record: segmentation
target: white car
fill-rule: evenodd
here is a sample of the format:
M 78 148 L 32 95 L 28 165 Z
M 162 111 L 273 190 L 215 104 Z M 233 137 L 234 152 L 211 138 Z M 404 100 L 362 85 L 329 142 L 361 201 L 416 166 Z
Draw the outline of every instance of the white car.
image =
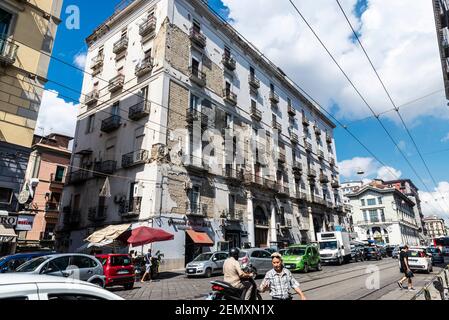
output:
M 411 270 L 414 271 L 424 271 L 428 273 L 432 272 L 433 270 L 432 261 L 432 257 L 430 256 L 429 255 L 424 247 L 410 247 L 408 253 L 408 262 Z M 401 263 L 399 259 L 398 264 L 399 262 L 399 267 L 401 272 L 405 272 L 401 269 Z
M 94 284 L 74 279 L 50 276 L 46 276 L 29 274 L 13 274 L 0 274 L 0 301 L 15 300 L 67 300 L 71 301 L 86 300 L 124 300 L 124 299 Z

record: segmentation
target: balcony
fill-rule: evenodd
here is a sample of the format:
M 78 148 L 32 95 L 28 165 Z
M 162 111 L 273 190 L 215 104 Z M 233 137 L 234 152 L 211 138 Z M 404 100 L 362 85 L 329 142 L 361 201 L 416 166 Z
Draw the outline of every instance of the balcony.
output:
M 260 80 L 254 75 L 249 75 L 248 82 L 252 91 L 257 91 L 260 87 Z
M 293 171 L 295 175 L 301 175 L 301 174 L 303 170 L 303 168 L 302 163 L 298 162 L 299 161 L 294 161 L 292 167 Z
M 279 156 L 278 161 L 282 163 L 285 163 L 286 161 L 286 157 L 285 150 L 279 152 Z
M 230 222 L 242 222 L 243 220 L 244 214 L 243 210 L 239 210 L 237 211 L 234 209 L 230 209 L 232 210 L 226 210 L 222 213 L 221 218 L 224 219 L 225 219 Z
M 148 116 L 149 116 L 150 112 L 151 105 L 148 101 L 143 101 L 129 108 L 128 117 L 131 120 L 137 121 Z
M 84 170 L 80 170 L 78 171 L 72 171 L 68 176 L 68 183 L 71 184 L 77 184 L 82 183 L 88 179 L 89 173 L 88 171 Z
M 292 117 L 294 117 L 296 115 L 296 111 L 294 107 L 292 105 L 288 105 L 288 114 Z
M 317 127 L 315 125 L 314 129 L 315 133 L 317 136 L 321 136 L 322 133 L 321 130 Z
M 324 175 L 325 174 L 320 174 L 320 182 L 323 184 L 329 183 L 329 179 L 328 176 Z
M 139 216 L 141 212 L 142 197 L 137 197 L 135 198 L 134 198 L 129 201 L 124 201 L 123 205 L 121 205 L 119 209 L 119 213 L 122 218 L 134 218 Z
M 302 124 L 305 126 L 309 126 L 310 124 L 309 120 L 304 116 L 303 116 L 302 120 Z
M 312 198 L 312 202 L 318 204 L 325 206 L 327 205 L 327 203 L 325 199 L 315 195 Z
M 190 216 L 207 217 L 208 208 L 207 204 L 201 204 L 203 203 L 194 204 L 196 203 L 191 204 L 190 201 L 186 201 L 186 215 Z
M 318 158 L 321 160 L 323 160 L 325 157 L 325 155 L 323 151 L 322 150 L 318 150 L 317 153 Z
M 309 178 L 316 178 L 317 174 L 315 169 L 313 169 L 309 168 L 307 173 Z
M 200 31 L 194 28 L 191 28 L 190 31 L 189 36 L 192 43 L 200 48 L 205 48 L 207 40 L 205 35 Z
M 284 195 L 289 196 L 290 194 L 290 190 L 288 186 L 289 185 L 283 185 L 282 183 L 278 182 L 275 185 L 275 189 L 280 195 Z
M 306 201 L 307 199 L 307 194 L 305 192 L 301 191 L 296 191 L 296 195 L 295 195 L 297 199 Z
M 60 210 L 60 203 L 54 202 L 46 202 L 45 207 L 45 211 L 48 212 L 59 212 Z
M 264 184 L 264 180 L 261 176 L 250 174 L 244 174 L 244 184 L 247 185 L 252 185 L 261 186 Z
M 339 181 L 335 180 L 334 179 L 331 183 L 332 188 L 336 189 L 340 188 L 340 186 Z
M 236 68 L 236 62 L 234 58 L 227 54 L 223 54 L 222 61 L 224 67 L 231 71 L 234 71 Z
M 223 171 L 223 174 L 226 179 L 231 180 L 235 180 L 239 181 L 239 182 L 244 180 L 244 171 L 242 170 L 235 170 L 229 167 L 225 167 Z
M 184 163 L 184 165 L 188 171 L 190 171 L 201 174 L 206 173 L 209 171 L 209 166 L 203 158 L 192 155 L 186 155 L 187 160 Z
M 137 151 L 126 154 L 122 156 L 122 166 L 123 168 L 127 168 L 138 165 L 144 164 L 149 160 L 149 156 L 150 154 L 148 150 L 137 150 Z
M 148 35 L 154 34 L 156 28 L 156 24 L 157 20 L 155 16 L 149 16 L 139 27 L 139 34 L 143 37 L 147 36 Z
M 330 134 L 326 134 L 326 141 L 329 145 L 330 144 L 333 142 L 333 139 L 331 135 Z
M 107 214 L 107 206 L 99 206 L 97 207 L 92 207 L 88 209 L 88 220 L 94 222 L 100 222 L 106 220 Z
M 92 58 L 91 63 L 91 68 L 92 70 L 96 70 L 102 68 L 104 63 L 104 54 L 98 54 L 98 55 Z
M 359 226 L 375 226 L 379 225 L 390 224 L 394 222 L 393 219 L 387 219 L 381 220 L 377 219 L 373 221 L 357 221 L 356 225 Z
M 255 219 L 255 226 L 259 228 L 261 227 L 264 228 L 269 228 L 269 221 L 267 220 L 263 220 Z
M 234 93 L 229 89 L 223 89 L 223 97 L 224 101 L 230 105 L 235 106 L 237 105 L 237 95 Z
M 98 102 L 99 96 L 99 90 L 93 90 L 93 91 L 86 94 L 85 99 L 85 103 L 88 107 L 89 106 Z
M 206 85 L 206 74 L 198 69 L 199 68 L 189 67 L 189 77 L 190 81 L 201 87 L 205 87 Z
M 334 158 L 330 158 L 329 161 L 330 166 L 334 167 L 336 165 L 335 160 Z
M 19 46 L 12 41 L 0 38 L 0 64 L 8 66 L 9 65 L 13 65 L 15 62 L 17 57 L 17 53 Z
M 110 133 L 120 128 L 121 126 L 121 117 L 118 115 L 114 115 L 102 121 L 101 130 L 101 131 L 106 133 Z
M 72 210 L 70 206 L 68 206 L 63 209 L 64 215 L 63 222 L 65 225 L 74 226 L 79 224 L 81 219 L 81 213 L 79 209 L 76 209 Z
M 112 160 L 106 160 L 108 161 L 96 162 L 94 166 L 95 175 L 97 176 L 101 176 L 103 174 L 107 174 L 105 175 L 112 174 L 116 171 L 117 167 L 117 162 Z
M 109 81 L 109 85 L 108 88 L 111 93 L 113 93 L 117 91 L 122 89 L 124 85 L 125 77 L 125 76 L 121 74 L 119 75 L 118 75 Z
M 309 152 L 313 152 L 313 148 L 311 143 L 310 143 L 305 139 L 304 138 L 304 143 L 306 151 Z
M 280 99 L 279 95 L 276 92 L 272 91 L 271 91 L 269 95 L 269 99 L 273 105 L 274 104 L 277 105 L 279 103 Z
M 65 182 L 65 178 L 63 177 L 55 177 L 57 176 L 53 173 L 51 174 L 50 175 L 50 190 L 61 190 L 63 187 Z
M 263 120 L 262 119 L 262 113 L 258 108 L 253 106 L 251 109 L 251 116 L 254 120 L 259 121 Z
M 208 122 L 209 120 L 208 115 L 204 114 L 199 111 L 198 110 L 189 108 L 186 113 L 186 119 L 188 123 L 188 126 L 191 127 L 197 122 L 200 122 L 200 124 L 202 127 L 206 127 L 208 126 Z
M 291 130 L 290 131 L 290 139 L 293 144 L 299 144 L 299 139 L 298 135 Z
M 114 43 L 113 48 L 113 53 L 117 55 L 127 50 L 129 41 L 128 37 L 122 37 L 121 39 Z
M 154 59 L 151 57 L 147 57 L 149 58 L 146 58 L 137 65 L 136 64 L 135 70 L 135 74 L 137 77 L 141 77 L 152 72 L 154 65 Z
M 282 132 L 282 126 L 277 120 L 273 120 L 272 123 L 272 128 L 275 130 L 279 130 L 279 132 Z

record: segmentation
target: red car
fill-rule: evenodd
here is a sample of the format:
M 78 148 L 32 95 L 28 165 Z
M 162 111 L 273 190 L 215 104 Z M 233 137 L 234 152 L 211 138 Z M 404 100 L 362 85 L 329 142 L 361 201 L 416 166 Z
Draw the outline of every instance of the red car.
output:
M 95 256 L 102 263 L 103 267 L 104 275 L 106 278 L 106 282 L 105 287 L 120 286 L 124 286 L 126 290 L 130 290 L 134 287 L 135 277 L 135 270 L 130 256 L 125 254 L 103 254 Z

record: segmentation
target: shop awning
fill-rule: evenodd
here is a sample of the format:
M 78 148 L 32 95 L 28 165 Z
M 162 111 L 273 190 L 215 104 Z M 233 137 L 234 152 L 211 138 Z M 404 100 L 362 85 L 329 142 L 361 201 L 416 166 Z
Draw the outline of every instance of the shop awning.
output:
M 192 230 L 186 230 L 187 233 L 194 243 L 201 245 L 209 246 L 213 246 L 215 244 L 214 243 L 208 235 L 207 233 L 203 232 L 199 232 Z
M 10 228 L 6 227 L 2 224 L 0 224 L 0 242 L 12 242 L 16 237 L 17 239 L 17 235 L 15 232 L 13 228 Z
M 105 228 L 97 231 L 90 235 L 86 240 L 87 241 L 91 243 L 98 244 L 110 243 L 114 240 L 115 240 L 126 231 L 131 227 L 131 224 L 124 224 L 122 225 L 112 225 Z

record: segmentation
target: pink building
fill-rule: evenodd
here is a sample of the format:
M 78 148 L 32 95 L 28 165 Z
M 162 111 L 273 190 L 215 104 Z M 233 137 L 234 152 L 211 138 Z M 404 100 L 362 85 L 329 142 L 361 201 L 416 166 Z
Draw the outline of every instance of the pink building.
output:
M 58 220 L 61 198 L 66 175 L 70 164 L 71 152 L 69 149 L 69 143 L 74 138 L 63 135 L 57 134 L 51 134 L 45 137 L 34 135 L 32 151 L 28 165 L 26 181 L 35 178 L 40 180 L 34 191 L 34 199 L 30 206 L 31 213 L 35 217 L 30 230 L 18 231 L 18 249 L 24 250 L 42 248 L 54 248 L 54 230 Z

